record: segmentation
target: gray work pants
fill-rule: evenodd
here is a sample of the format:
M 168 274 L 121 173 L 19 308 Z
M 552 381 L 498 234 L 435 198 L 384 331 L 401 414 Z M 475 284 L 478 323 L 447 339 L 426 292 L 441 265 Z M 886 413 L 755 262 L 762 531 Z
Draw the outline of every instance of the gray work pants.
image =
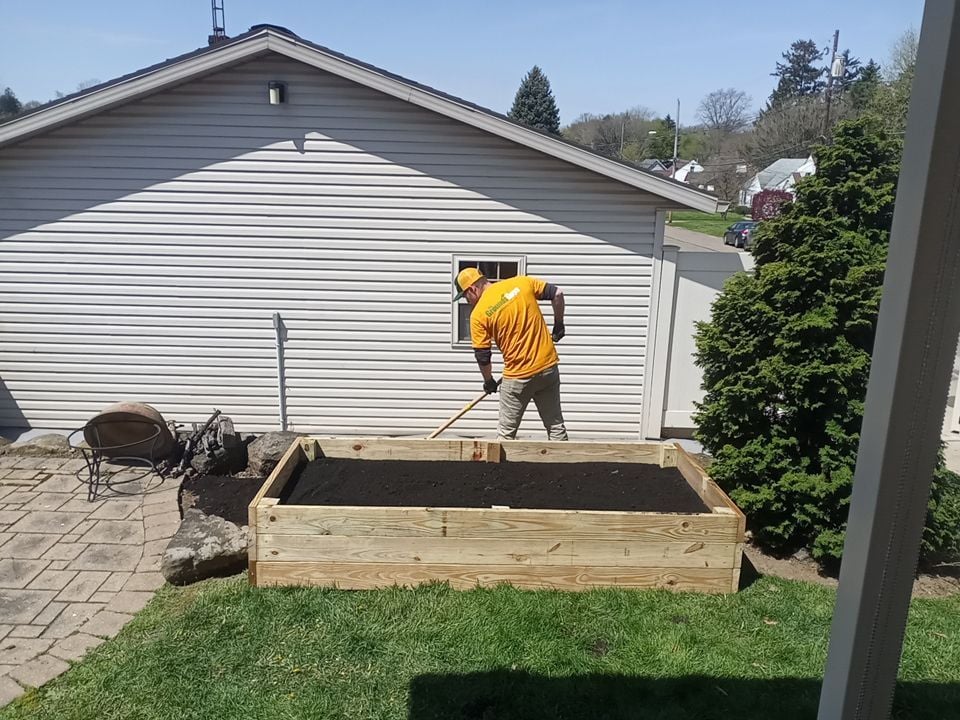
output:
M 562 414 L 560 399 L 560 373 L 556 365 L 531 377 L 522 379 L 512 379 L 504 378 L 500 386 L 499 425 L 498 435 L 502 439 L 515 439 L 523 415 L 530 401 L 534 402 L 550 440 L 567 440 L 568 438 Z

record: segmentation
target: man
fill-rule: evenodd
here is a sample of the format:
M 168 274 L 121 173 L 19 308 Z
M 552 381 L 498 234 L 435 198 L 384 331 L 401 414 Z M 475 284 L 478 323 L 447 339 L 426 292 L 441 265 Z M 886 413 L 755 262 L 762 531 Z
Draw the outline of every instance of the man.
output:
M 488 394 L 497 392 L 498 386 L 492 374 L 491 347 L 494 340 L 502 354 L 504 365 L 502 382 L 499 388 L 500 396 L 498 436 L 503 439 L 514 439 L 527 406 L 533 399 L 550 440 L 568 440 L 561 409 L 559 362 L 554 343 L 565 336 L 564 317 L 565 303 L 563 293 L 555 286 L 535 278 L 522 276 L 492 283 L 475 268 L 466 268 L 459 273 L 455 282 L 457 293 L 454 301 L 464 296 L 472 306 L 470 325 L 473 349 L 484 381 L 483 388 Z M 550 300 L 554 314 L 554 327 L 551 335 L 538 304 L 539 299 Z

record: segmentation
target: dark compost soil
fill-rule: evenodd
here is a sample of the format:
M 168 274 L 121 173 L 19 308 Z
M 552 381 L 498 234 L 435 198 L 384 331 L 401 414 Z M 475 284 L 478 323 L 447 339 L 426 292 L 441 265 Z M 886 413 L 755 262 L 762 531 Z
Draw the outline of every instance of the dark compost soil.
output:
M 247 507 L 265 481 L 260 477 L 239 477 L 204 475 L 185 479 L 181 487 L 181 506 L 183 510 L 193 507 L 209 515 L 215 515 L 241 526 L 249 524 Z
M 616 510 L 688 513 L 708 512 L 706 506 L 675 468 L 661 468 L 657 465 L 588 462 L 580 463 L 553 463 L 366 460 L 323 458 L 307 463 L 288 483 L 281 497 L 281 504 L 320 505 L 465 507 L 488 507 L 498 505 L 522 508 L 586 510 Z

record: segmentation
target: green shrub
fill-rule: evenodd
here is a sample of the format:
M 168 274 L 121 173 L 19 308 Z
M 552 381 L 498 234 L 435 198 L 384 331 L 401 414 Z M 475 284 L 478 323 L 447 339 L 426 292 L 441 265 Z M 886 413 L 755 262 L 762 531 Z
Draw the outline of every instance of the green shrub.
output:
M 698 437 L 715 460 L 710 473 L 746 512 L 756 540 L 769 550 L 788 553 L 805 546 L 820 561 L 840 558 L 870 366 L 899 167 L 900 139 L 884 130 L 878 121 L 867 118 L 838 125 L 833 144 L 817 149 L 818 173 L 798 183 L 795 201 L 784 206 L 781 214 L 759 225 L 754 244 L 755 271 L 733 276 L 713 304 L 711 320 L 697 326 L 697 360 L 703 371 L 705 398 L 697 411 Z M 960 529 L 960 480 L 939 465 L 922 549 L 926 558 L 956 554 Z

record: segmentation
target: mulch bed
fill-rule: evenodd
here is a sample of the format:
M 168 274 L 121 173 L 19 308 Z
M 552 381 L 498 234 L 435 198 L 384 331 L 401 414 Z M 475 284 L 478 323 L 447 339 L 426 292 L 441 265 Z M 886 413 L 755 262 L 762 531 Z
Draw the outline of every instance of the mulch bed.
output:
M 467 507 L 486 507 L 504 505 L 516 508 L 641 511 L 679 513 L 710 512 L 676 468 L 662 468 L 652 464 L 582 463 L 496 463 L 441 461 L 366 460 L 323 458 L 307 463 L 288 483 L 280 500 L 282 504 L 321 505 Z
M 257 477 L 238 477 L 205 475 L 186 478 L 181 485 L 181 507 L 185 510 L 192 506 L 208 515 L 215 515 L 241 526 L 248 524 L 248 505 L 265 481 Z

